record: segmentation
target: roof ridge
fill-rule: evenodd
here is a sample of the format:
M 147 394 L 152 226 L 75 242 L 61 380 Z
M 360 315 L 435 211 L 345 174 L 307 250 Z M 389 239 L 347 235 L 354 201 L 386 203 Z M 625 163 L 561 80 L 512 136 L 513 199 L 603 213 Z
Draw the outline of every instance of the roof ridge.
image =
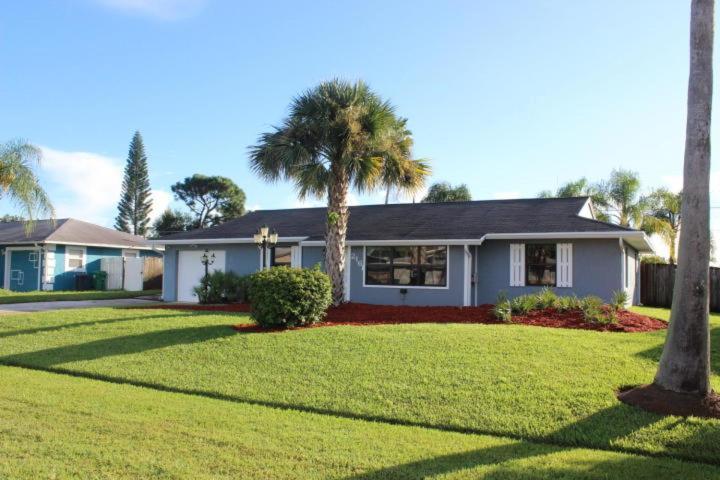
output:
M 575 196 L 571 197 L 529 197 L 510 199 L 493 199 L 460 201 L 436 202 L 406 202 L 402 203 L 374 204 L 348 205 L 348 208 L 361 208 L 380 207 L 385 208 L 390 207 L 413 206 L 424 206 L 461 205 L 487 203 L 516 202 L 540 202 L 555 201 L 588 200 L 591 196 Z M 292 211 L 328 209 L 325 205 L 321 207 L 278 208 L 276 209 L 260 209 L 249 212 L 245 215 L 262 212 Z

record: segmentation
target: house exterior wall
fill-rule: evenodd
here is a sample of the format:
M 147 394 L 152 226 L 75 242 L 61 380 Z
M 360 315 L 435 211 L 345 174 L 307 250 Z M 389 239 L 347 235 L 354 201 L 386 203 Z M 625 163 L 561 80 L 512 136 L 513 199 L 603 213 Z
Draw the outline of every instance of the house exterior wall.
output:
M 396 286 L 364 286 L 364 252 L 363 247 L 352 247 L 350 262 L 350 301 L 361 303 L 396 305 L 429 306 L 452 305 L 463 306 L 464 280 L 464 246 L 450 246 L 448 262 L 448 288 L 430 287 L 425 288 Z M 399 293 L 403 289 L 407 290 L 406 294 Z
M 65 271 L 65 260 L 67 245 L 56 245 L 55 250 L 55 272 L 53 286 L 53 290 L 57 291 L 64 290 L 75 290 L 75 281 L 76 271 Z M 101 259 L 109 257 L 118 257 L 122 256 L 122 248 L 96 247 L 86 247 L 86 258 L 85 273 L 90 274 L 101 270 Z
M 473 253 L 476 271 L 473 293 L 473 304 L 494 303 L 500 291 L 505 291 L 510 298 L 539 291 L 542 287 L 530 286 L 510 287 L 510 243 L 573 243 L 573 282 L 570 288 L 552 288 L 558 295 L 575 295 L 579 296 L 596 295 L 609 302 L 613 292 L 623 288 L 623 256 L 618 239 L 598 239 L 556 240 L 550 239 L 540 241 L 504 240 L 489 240 L 477 247 L 471 247 Z
M 316 265 L 319 264 L 324 271 L 324 247 L 320 246 L 303 246 L 302 249 L 301 260 L 301 264 L 303 268 L 312 268 Z
M 218 244 L 216 245 L 200 245 L 193 247 L 189 245 L 175 246 L 167 245 L 165 249 L 163 265 L 164 266 L 162 292 L 163 300 L 168 301 L 177 301 L 177 274 L 179 254 L 178 252 L 182 250 L 221 250 L 225 251 L 225 271 L 231 271 L 240 275 L 246 275 L 259 270 L 261 257 L 257 247 L 253 244 Z
M 624 280 L 625 256 L 632 270 L 628 272 L 632 281 L 626 289 L 633 303 L 639 303 L 639 273 L 636 267 L 637 251 L 626 245 L 624 256 L 618 239 L 597 239 L 559 240 L 549 239 L 541 242 L 554 243 L 572 243 L 573 266 L 572 287 L 552 289 L 560 295 L 598 295 L 606 301 L 610 300 L 614 291 L 625 288 Z M 455 245 L 449 247 L 448 288 L 419 288 L 396 286 L 364 286 L 364 250 L 362 246 L 353 246 L 347 262 L 350 281 L 350 301 L 361 303 L 400 305 L 433 306 L 447 305 L 462 306 L 464 298 L 465 267 L 463 246 Z M 539 291 L 542 287 L 510 287 L 510 243 L 524 243 L 519 240 L 489 240 L 478 246 L 470 246 L 474 283 L 470 292 L 470 304 L 494 303 L 500 291 L 505 291 L 511 297 Z M 177 301 L 177 283 L 178 251 L 194 249 L 224 250 L 226 254 L 225 270 L 244 275 L 257 271 L 260 266 L 260 257 L 256 246 L 249 244 L 220 244 L 209 246 L 166 246 L 164 258 L 163 297 L 165 301 Z M 302 250 L 301 266 L 307 269 L 324 262 L 324 248 L 320 246 L 304 246 Z M 58 264 L 65 264 L 58 255 Z M 399 292 L 403 289 L 408 290 L 404 295 Z

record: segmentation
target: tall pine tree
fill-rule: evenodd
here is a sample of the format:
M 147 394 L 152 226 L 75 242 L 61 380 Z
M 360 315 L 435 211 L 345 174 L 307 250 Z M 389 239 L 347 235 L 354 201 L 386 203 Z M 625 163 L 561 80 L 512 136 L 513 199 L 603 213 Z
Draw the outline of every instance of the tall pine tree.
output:
M 150 213 L 152 205 L 147 159 L 141 134 L 136 131 L 130 144 L 127 162 L 125 167 L 121 198 L 118 205 L 118 214 L 115 227 L 118 230 L 138 235 L 146 235 L 150 221 Z

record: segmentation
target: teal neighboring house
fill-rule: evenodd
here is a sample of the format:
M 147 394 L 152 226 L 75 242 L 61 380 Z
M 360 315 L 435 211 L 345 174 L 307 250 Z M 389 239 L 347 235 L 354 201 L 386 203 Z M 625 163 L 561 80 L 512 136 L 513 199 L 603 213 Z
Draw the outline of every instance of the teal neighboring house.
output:
M 28 233 L 23 222 L 0 223 L 0 287 L 14 291 L 55 290 L 75 290 L 78 275 L 86 275 L 99 271 L 102 259 L 109 257 L 129 257 L 162 256 L 162 252 L 153 248 L 145 238 L 71 218 L 53 220 L 39 220 L 34 223 L 32 230 Z

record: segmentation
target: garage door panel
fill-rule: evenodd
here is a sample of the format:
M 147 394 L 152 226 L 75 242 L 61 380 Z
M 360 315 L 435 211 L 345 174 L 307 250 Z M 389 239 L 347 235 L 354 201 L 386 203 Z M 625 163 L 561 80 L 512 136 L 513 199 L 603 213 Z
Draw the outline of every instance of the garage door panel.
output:
M 202 262 L 202 258 L 206 250 L 180 250 L 178 260 L 178 301 L 183 302 L 190 302 L 197 303 L 198 299 L 196 295 L 193 291 L 194 287 L 198 286 L 205 272 L 205 268 Z M 209 272 L 218 271 L 225 271 L 225 250 L 207 250 L 208 256 L 215 255 L 214 262 L 208 268 Z

